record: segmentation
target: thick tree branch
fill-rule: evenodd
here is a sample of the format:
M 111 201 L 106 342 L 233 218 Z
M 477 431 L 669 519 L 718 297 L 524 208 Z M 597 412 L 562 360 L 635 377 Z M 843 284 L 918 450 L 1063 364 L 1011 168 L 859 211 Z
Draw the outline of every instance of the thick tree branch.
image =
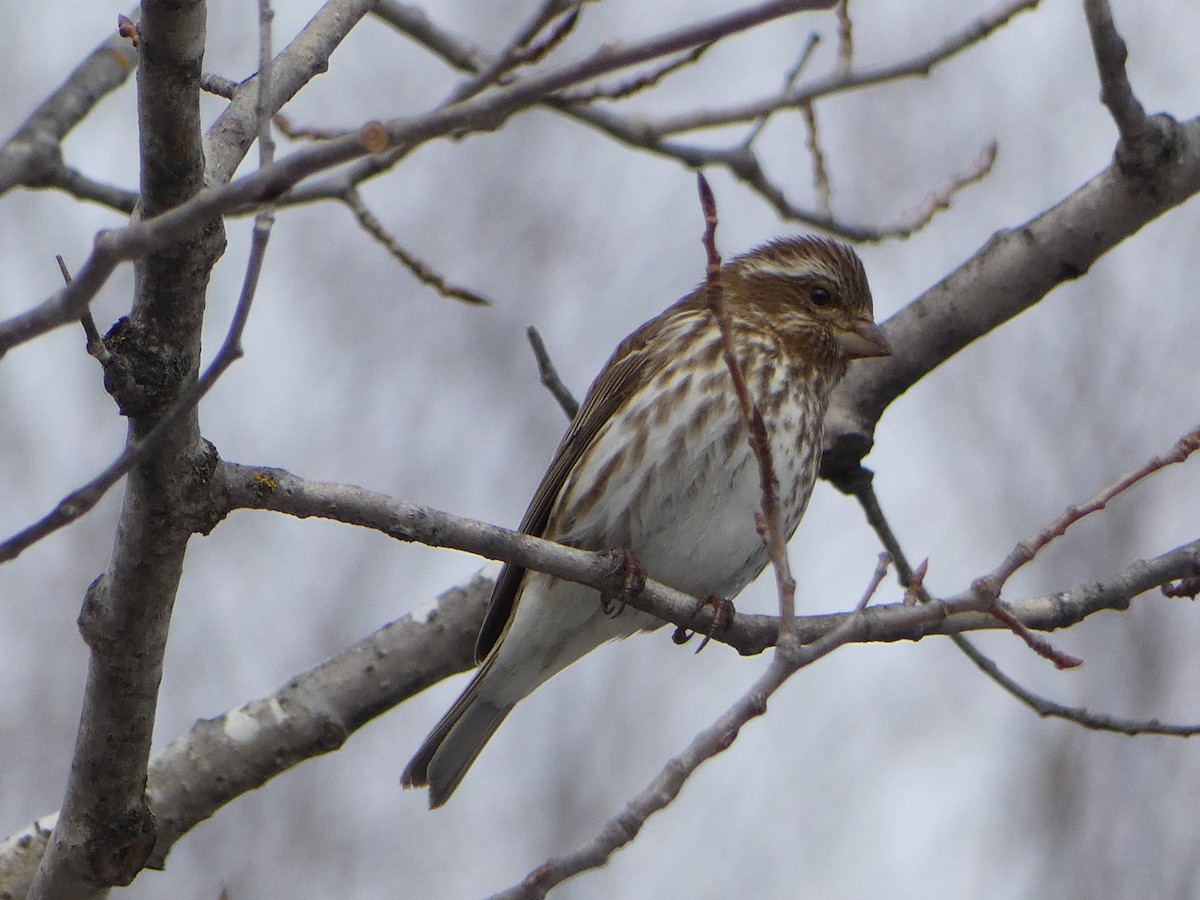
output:
M 221 462 L 212 480 L 215 504 L 209 513 L 214 522 L 236 509 L 263 509 L 303 518 L 323 518 L 368 528 L 397 539 L 464 551 L 587 584 L 602 592 L 619 590 L 624 584 L 624 569 L 608 552 L 584 551 L 348 485 L 307 481 L 283 470 Z M 1018 601 L 1011 606 L 1021 623 L 1034 630 L 1051 630 L 1072 625 L 1103 609 L 1125 609 L 1133 596 L 1168 582 L 1190 576 L 1200 564 L 1199 540 L 1151 560 L 1131 564 L 1122 575 L 1103 583 L 1087 584 L 1055 596 Z M 697 610 L 697 599 L 649 580 L 643 592 L 626 600 L 630 605 L 692 630 L 708 631 L 714 612 L 708 607 Z M 737 613 L 728 629 L 717 632 L 714 639 L 732 646 L 744 655 L 755 654 L 776 643 L 778 618 Z M 866 640 L 914 640 L 929 635 L 1002 627 L 988 615 L 965 615 L 913 632 L 897 633 L 875 627 L 873 615 L 891 607 L 882 604 L 866 609 Z M 844 615 L 797 617 L 799 640 L 806 643 L 819 638 L 843 619 Z M 946 602 L 957 602 L 977 593 L 969 587 Z
M 202 721 L 164 750 L 150 765 L 147 798 L 161 830 L 150 865 L 161 866 L 177 839 L 227 803 L 308 758 L 338 749 L 354 730 L 440 680 L 473 667 L 474 644 L 493 585 L 492 578 L 480 575 L 440 596 L 435 607 L 418 610 L 390 624 L 274 692 L 215 719 Z M 796 618 L 801 639 L 814 647 L 802 649 L 798 664 L 805 665 L 845 642 L 893 642 L 976 629 L 995 630 L 1004 627 L 981 609 L 985 602 L 969 592 L 919 608 L 901 603 L 885 604 L 850 613 Z M 1088 582 L 1056 595 L 1013 601 L 1008 607 L 1028 628 L 1049 629 L 1069 626 L 1104 609 L 1126 609 L 1133 597 L 1173 579 L 1200 574 L 1199 540 L 1150 560 L 1137 562 L 1105 583 Z M 21 897 L 21 873 L 31 854 L 40 854 L 49 818 L 42 817 L 40 831 L 32 827 L 0 844 L 0 886 Z M 476 522 L 471 524 L 498 533 L 493 543 L 510 562 L 546 564 L 546 572 L 584 574 L 586 566 L 572 566 L 570 556 L 604 556 L 568 548 L 553 564 L 521 547 L 522 537 L 552 549 L 559 546 Z M 727 716 L 702 735 L 683 757 L 693 769 L 712 755 L 712 735 L 729 735 L 728 725 L 753 711 L 744 697 Z M 249 476 L 261 491 L 276 495 L 292 491 L 277 470 L 234 469 L 228 476 Z M 370 519 L 386 520 L 395 510 L 344 509 L 335 502 L 327 517 L 370 527 Z M 775 634 L 776 617 L 735 615 L 734 630 Z M 669 605 L 658 602 L 658 587 L 648 582 L 646 591 L 628 601 L 661 616 Z M 435 510 L 414 511 L 413 520 L 434 531 L 456 530 L 455 522 L 440 523 Z M 653 790 L 675 785 L 669 765 Z M 617 578 L 622 577 L 615 564 L 602 562 Z M 634 803 L 639 810 L 647 809 L 646 794 Z M 600 846 L 609 847 L 612 836 L 607 830 Z M 696 605 L 689 598 L 683 605 L 690 612 Z M 713 640 L 727 639 L 729 633 L 721 632 Z
M 79 624 L 91 652 L 82 716 L 63 808 L 29 896 L 36 898 L 82 898 L 104 894 L 109 886 L 129 884 L 143 866 L 154 845 L 156 825 L 143 794 L 170 615 L 192 526 L 187 488 L 205 457 L 194 410 L 165 437 L 157 453 L 131 470 L 114 546 L 107 570 L 88 590 Z M 164 405 L 195 379 L 199 358 L 200 328 L 209 269 L 225 245 L 219 224 L 148 256 L 138 264 L 133 315 L 105 340 L 116 363 L 122 363 L 137 394 L 117 396 L 130 420 L 130 440 L 135 441 L 150 433 Z M 141 215 L 150 218 L 191 198 L 201 189 L 203 176 L 198 99 L 206 14 L 203 2 L 165 3 L 147 1 L 139 27 L 139 114 L 142 179 Z
M 62 141 L 94 108 L 99 101 L 122 85 L 136 66 L 136 52 L 127 40 L 115 33 L 86 57 L 61 86 L 42 103 L 0 149 L 0 196 L 17 186 L 39 187 L 60 186 L 69 191 L 74 186 L 93 184 L 71 173 L 62 160 Z M 84 199 L 100 199 L 94 187 L 88 187 L 90 195 Z
M 846 643 L 865 640 L 873 627 L 867 622 L 881 607 L 844 614 L 834 626 L 815 640 L 772 657 L 771 664 L 754 685 L 713 724 L 699 733 L 681 754 L 668 762 L 656 778 L 601 829 L 594 839 L 573 852 L 551 860 L 531 872 L 520 884 L 493 896 L 507 900 L 545 897 L 550 889 L 578 873 L 605 865 L 615 852 L 634 840 L 649 817 L 673 801 L 689 778 L 704 763 L 729 748 L 749 721 L 766 713 L 768 700 L 791 676 Z M 881 616 L 902 631 L 911 628 L 917 631 L 957 617 L 987 611 L 991 602 L 973 590 L 950 600 L 917 605 L 901 604 L 884 608 Z M 1200 540 L 1190 550 L 1194 562 L 1200 561 Z
M 1162 117 L 1170 150 L 1153 176 L 1133 176 L 1115 164 L 1042 214 L 1015 229 L 997 232 L 975 255 L 889 319 L 883 327 L 894 354 L 889 358 L 857 362 L 835 393 L 826 421 L 822 475 L 836 482 L 853 478 L 873 441 L 875 422 L 896 398 L 956 352 L 1039 301 L 1059 284 L 1083 276 L 1097 259 L 1158 216 L 1193 197 L 1200 189 L 1200 118 L 1180 125 Z

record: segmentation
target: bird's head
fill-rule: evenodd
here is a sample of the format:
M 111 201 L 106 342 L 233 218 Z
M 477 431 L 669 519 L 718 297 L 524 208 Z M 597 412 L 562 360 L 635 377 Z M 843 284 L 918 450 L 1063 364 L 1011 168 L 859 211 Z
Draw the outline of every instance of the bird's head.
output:
M 823 238 L 805 236 L 777 239 L 731 260 L 724 267 L 722 280 L 731 314 L 764 317 L 778 333 L 808 344 L 816 331 L 831 337 L 846 359 L 891 355 L 890 347 L 874 318 L 872 296 L 861 260 L 850 246 Z

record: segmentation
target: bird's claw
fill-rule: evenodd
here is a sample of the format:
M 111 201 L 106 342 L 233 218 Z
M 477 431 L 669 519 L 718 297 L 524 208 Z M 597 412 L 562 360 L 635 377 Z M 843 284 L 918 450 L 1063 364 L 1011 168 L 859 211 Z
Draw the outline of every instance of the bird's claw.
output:
M 718 631 L 725 631 L 731 626 L 735 610 L 733 603 L 727 598 L 714 595 L 710 595 L 698 602 L 693 612 L 694 616 L 707 606 L 712 606 L 714 611 L 712 619 L 703 639 L 695 652 L 700 653 Z M 672 634 L 672 639 L 675 644 L 681 645 L 689 641 L 694 633 L 682 626 L 678 626 Z
M 608 552 L 623 572 L 624 580 L 620 591 L 614 594 L 601 592 L 601 610 L 609 617 L 616 617 L 624 610 L 627 598 L 634 596 L 641 592 L 645 586 L 647 575 L 645 568 L 630 549 L 622 548 L 613 548 Z

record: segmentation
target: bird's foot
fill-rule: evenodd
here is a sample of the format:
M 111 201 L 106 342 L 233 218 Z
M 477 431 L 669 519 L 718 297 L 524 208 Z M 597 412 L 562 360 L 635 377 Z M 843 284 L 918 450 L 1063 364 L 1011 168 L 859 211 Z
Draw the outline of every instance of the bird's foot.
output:
M 731 626 L 735 610 L 733 603 L 730 599 L 714 595 L 710 595 L 698 602 L 693 612 L 694 616 L 707 606 L 713 606 L 713 617 L 703 639 L 695 652 L 699 653 L 709 642 L 718 631 L 725 631 Z M 677 645 L 681 645 L 690 640 L 694 633 L 682 626 L 678 626 L 672 635 L 672 639 Z
M 602 610 L 608 617 L 616 617 L 625 609 L 627 599 L 641 592 L 645 585 L 647 574 L 645 568 L 630 549 L 622 548 L 612 548 L 609 552 L 612 558 L 623 571 L 624 579 L 621 589 L 617 593 L 602 592 L 600 601 Z

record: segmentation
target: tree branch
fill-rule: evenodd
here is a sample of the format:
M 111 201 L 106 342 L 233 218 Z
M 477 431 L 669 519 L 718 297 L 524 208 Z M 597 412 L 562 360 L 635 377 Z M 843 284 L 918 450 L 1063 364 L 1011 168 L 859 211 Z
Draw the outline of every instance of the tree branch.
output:
M 150 865 L 161 866 L 177 839 L 226 804 L 306 759 L 337 749 L 354 730 L 440 680 L 474 667 L 474 644 L 493 585 L 493 578 L 480 575 L 442 594 L 432 607 L 417 610 L 388 625 L 320 665 L 289 680 L 284 687 L 213 720 L 201 721 L 170 745 L 150 765 L 146 797 L 159 824 L 159 836 Z M 918 640 L 923 636 L 1002 628 L 983 608 L 981 599 L 966 592 L 952 599 L 915 607 L 904 603 L 880 605 L 851 613 L 796 618 L 800 640 L 815 646 L 803 648 L 798 664 L 805 666 L 842 643 Z M 1015 601 L 1008 607 L 1028 627 L 1048 630 L 1068 626 L 1104 609 L 1126 609 L 1132 597 L 1173 579 L 1200 574 L 1200 544 L 1198 540 L 1151 560 L 1137 562 L 1105 583 L 1088 582 L 1056 595 Z M 545 564 L 545 570 L 568 577 L 586 574 L 587 565 L 573 565 L 572 557 L 603 557 L 478 523 L 469 524 L 493 532 L 498 557 L 522 564 Z M 0 844 L 0 872 L 19 871 L 29 853 L 38 853 L 50 818 L 42 817 L 40 840 L 32 827 Z M 232 480 L 247 479 L 239 488 L 276 496 L 292 494 L 294 487 L 276 470 L 233 467 L 224 473 Z M 727 725 L 752 711 L 745 698 L 695 742 L 684 757 L 693 768 L 711 756 L 711 734 L 730 735 Z M 310 497 L 311 504 L 330 503 L 327 518 L 371 527 L 369 520 L 389 518 L 387 510 L 348 509 L 325 493 Z M 415 508 L 410 517 L 425 528 L 443 534 L 457 530 L 457 523 L 432 510 Z M 645 592 L 628 600 L 630 604 L 662 616 L 671 605 L 659 601 L 665 590 L 649 581 Z M 731 631 L 775 633 L 776 617 L 735 615 Z M 543 556 L 524 551 L 521 538 L 565 552 Z M 0 879 L 0 885 L 21 897 L 21 880 Z M 609 570 L 618 582 L 623 577 L 618 566 L 602 559 L 599 568 Z M 689 613 L 696 607 L 689 597 L 680 606 Z M 364 502 L 370 492 L 348 488 Z M 713 640 L 727 640 L 729 632 L 719 632 Z M 635 802 L 642 809 L 649 791 Z M 662 786 L 666 773 L 654 783 Z
M 0 355 L 16 345 L 76 319 L 120 262 L 136 259 L 190 233 L 215 218 L 246 205 L 272 201 L 308 176 L 363 156 L 382 152 L 379 137 L 385 133 L 389 146 L 407 150 L 437 138 L 499 128 L 510 116 L 558 91 L 628 67 L 674 53 L 800 10 L 823 8 L 832 0 L 774 0 L 624 46 L 606 45 L 587 56 L 453 106 L 440 108 L 420 117 L 368 124 L 357 133 L 305 148 L 236 181 L 216 185 L 156 219 L 100 234 L 89 258 L 79 269 L 73 282 L 36 307 L 0 323 Z M 241 159 L 235 150 L 253 138 L 238 139 L 235 133 L 228 144 L 212 147 L 208 155 L 211 181 L 227 176 Z M 237 129 L 219 119 L 209 135 Z M 231 114 L 239 99 L 226 112 Z
M 56 185 L 66 187 L 92 183 L 78 180 L 83 176 L 71 176 L 62 159 L 62 141 L 95 107 L 103 98 L 124 84 L 136 65 L 136 52 L 128 40 L 115 33 L 86 57 L 61 86 L 42 102 L 0 149 L 0 196 L 17 186 L 41 187 Z M 96 195 L 84 199 L 99 199 Z
M 952 355 L 1042 299 L 1058 284 L 1083 276 L 1097 259 L 1154 219 L 1200 192 L 1200 118 L 1181 125 L 1165 119 L 1171 151 L 1151 178 L 1130 175 L 1119 165 L 1111 166 L 1045 212 L 1015 229 L 998 232 L 962 265 L 890 318 L 882 327 L 893 349 L 892 357 L 856 363 L 834 394 L 826 420 L 822 476 L 836 482 L 853 477 L 872 443 L 875 423 L 890 403 Z
M 147 766 L 171 611 L 182 572 L 184 552 L 192 529 L 189 489 L 203 469 L 207 447 L 200 442 L 198 419 L 193 408 L 163 438 L 155 453 L 131 469 L 108 570 L 89 587 L 78 622 L 91 654 L 81 720 L 62 811 L 30 892 L 31 898 L 83 898 L 104 895 L 110 885 L 128 885 L 144 865 L 155 843 L 156 822 L 144 799 Z M 158 249 L 138 262 L 132 315 L 105 340 L 114 363 L 121 363 L 140 392 L 138 407 L 126 407 L 131 443 L 151 434 L 163 409 L 195 380 L 199 362 L 202 315 L 209 271 L 224 248 L 223 229 L 215 222 L 170 247 Z M 149 219 L 192 198 L 203 186 L 204 163 L 200 148 L 199 81 L 204 47 L 205 3 L 147 2 L 139 26 L 138 110 L 141 157 L 141 215 Z M 123 407 L 131 398 L 116 396 Z

